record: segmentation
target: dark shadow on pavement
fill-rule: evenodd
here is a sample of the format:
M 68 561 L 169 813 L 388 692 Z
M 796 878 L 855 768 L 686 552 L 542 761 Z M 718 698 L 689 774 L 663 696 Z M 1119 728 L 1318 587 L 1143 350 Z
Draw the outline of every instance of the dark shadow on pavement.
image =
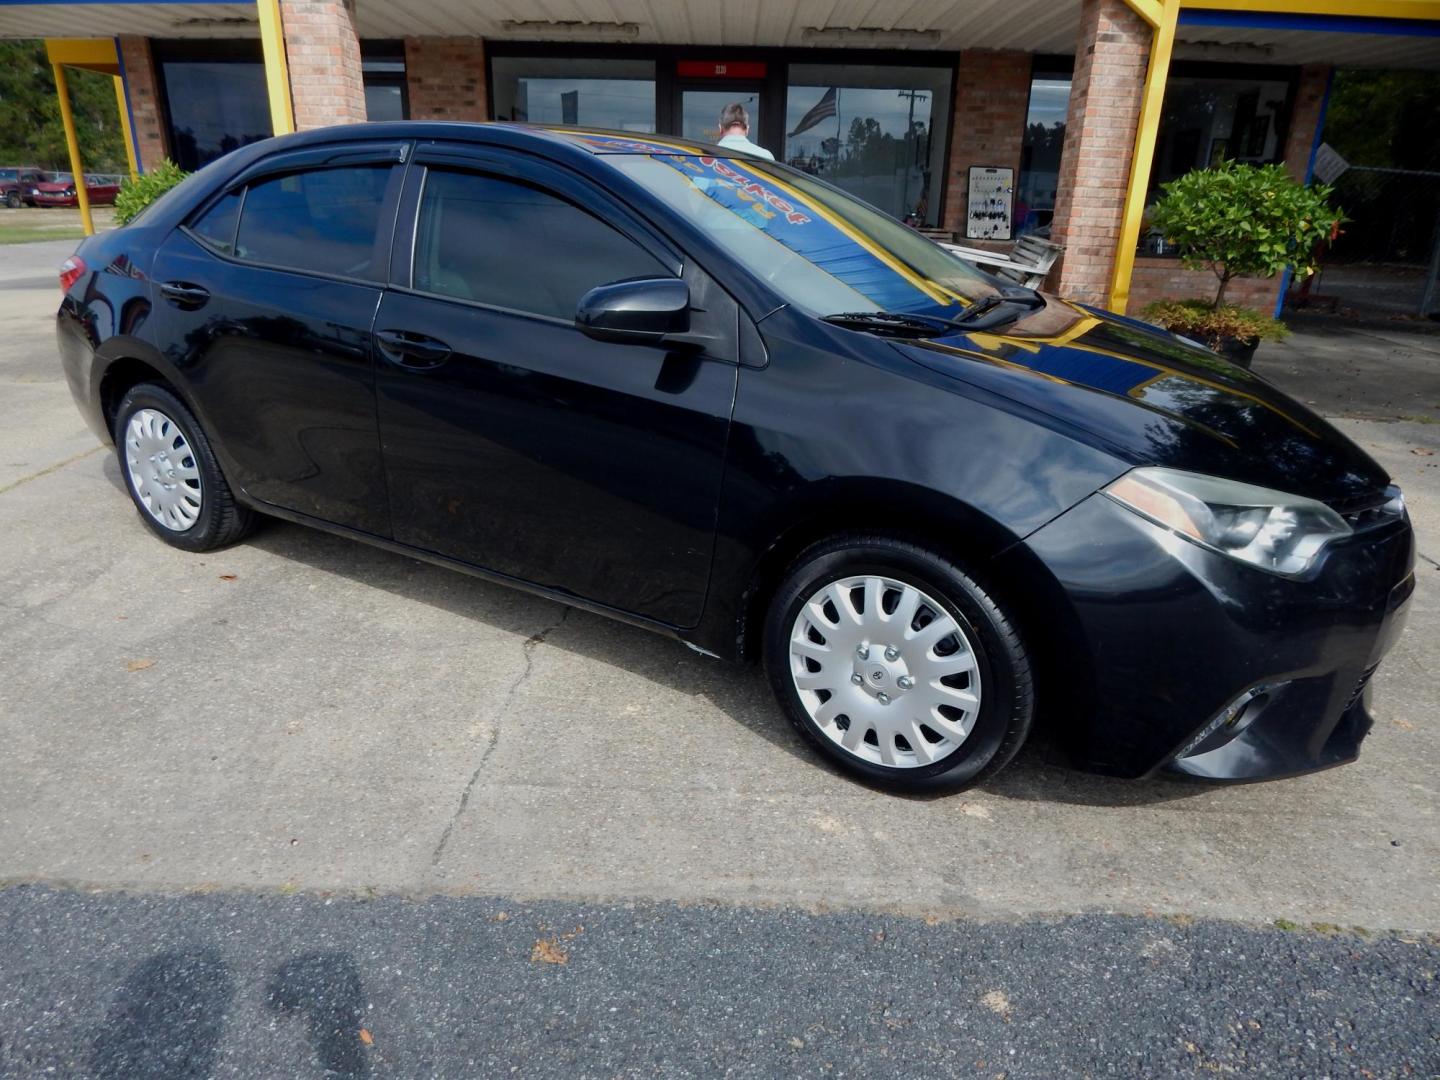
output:
M 363 988 L 357 967 L 349 955 L 337 952 L 323 952 L 294 958 L 278 968 L 267 988 L 267 1001 L 270 1007 L 283 1015 L 295 1015 L 303 1020 L 307 1036 L 325 1076 L 345 1080 L 362 1080 L 370 1074 L 360 1032 L 363 1003 Z
M 124 981 L 93 1044 L 92 1069 L 99 1080 L 202 1080 L 212 1075 L 226 1014 L 233 995 L 233 983 L 219 954 L 211 950 L 161 952 L 138 965 Z

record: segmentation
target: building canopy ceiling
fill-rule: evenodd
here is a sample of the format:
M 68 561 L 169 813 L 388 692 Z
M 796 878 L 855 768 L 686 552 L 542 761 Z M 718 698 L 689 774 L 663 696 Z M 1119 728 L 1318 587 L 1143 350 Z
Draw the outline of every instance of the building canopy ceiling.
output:
M 1081 0 L 775 0 L 379 0 L 357 0 L 357 19 L 361 37 L 474 36 L 498 40 L 667 45 L 837 47 L 939 50 L 1013 49 L 1036 53 L 1074 53 Z M 0 3 L 0 37 L 106 37 L 124 33 L 155 37 L 255 37 L 258 33 L 254 3 L 72 3 L 52 0 L 43 3 Z M 1176 58 L 1271 64 L 1331 63 L 1347 67 L 1400 67 L 1440 69 L 1440 38 L 1181 25 L 1177 33 Z

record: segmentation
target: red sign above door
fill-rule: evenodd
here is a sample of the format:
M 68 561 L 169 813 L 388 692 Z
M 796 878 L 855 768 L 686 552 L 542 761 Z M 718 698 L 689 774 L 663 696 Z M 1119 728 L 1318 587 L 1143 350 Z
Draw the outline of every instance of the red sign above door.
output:
M 766 76 L 766 66 L 765 62 L 743 61 L 687 61 L 677 62 L 677 73 L 680 78 L 699 78 L 762 79 Z

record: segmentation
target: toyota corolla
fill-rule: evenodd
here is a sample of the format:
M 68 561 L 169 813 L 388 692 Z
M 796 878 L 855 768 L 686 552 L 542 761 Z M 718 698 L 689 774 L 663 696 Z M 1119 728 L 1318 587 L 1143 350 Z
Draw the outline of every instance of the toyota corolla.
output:
M 240 541 L 262 515 L 304 523 L 647 627 L 727 660 L 761 659 L 781 709 L 815 750 L 862 780 L 909 790 L 958 790 L 1000 770 L 1042 721 L 1082 766 L 1116 775 L 1251 780 L 1301 773 L 1354 759 L 1371 725 L 1366 687 L 1401 625 L 1413 583 L 1413 536 L 1400 493 L 1378 465 L 1327 422 L 1256 376 L 1153 326 L 992 278 L 864 203 L 800 171 L 708 146 L 627 134 L 500 125 L 404 123 L 315 131 L 249 145 L 200 170 L 123 228 L 86 240 L 63 268 L 57 339 L 72 394 L 97 437 L 112 443 L 140 520 L 160 540 L 195 553 Z

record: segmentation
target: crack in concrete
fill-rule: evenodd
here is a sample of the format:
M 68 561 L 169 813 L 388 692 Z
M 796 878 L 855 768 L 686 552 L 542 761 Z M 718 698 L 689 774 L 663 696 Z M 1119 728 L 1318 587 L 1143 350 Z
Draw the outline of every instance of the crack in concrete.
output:
M 102 445 L 99 445 L 55 463 L 29 475 L 20 478 L 0 488 L 0 495 L 5 494 L 25 484 L 55 472 L 67 466 L 108 448 Z
M 476 767 L 463 790 L 456 810 L 448 822 L 432 854 L 431 867 L 438 865 L 455 826 L 466 810 L 481 774 L 498 743 L 500 721 L 508 711 L 518 691 L 529 679 L 533 670 L 533 650 L 546 641 L 549 635 L 565 623 L 572 609 L 566 606 L 557 620 L 529 637 L 522 643 L 523 669 L 509 687 L 494 718 L 494 726 L 485 749 Z

